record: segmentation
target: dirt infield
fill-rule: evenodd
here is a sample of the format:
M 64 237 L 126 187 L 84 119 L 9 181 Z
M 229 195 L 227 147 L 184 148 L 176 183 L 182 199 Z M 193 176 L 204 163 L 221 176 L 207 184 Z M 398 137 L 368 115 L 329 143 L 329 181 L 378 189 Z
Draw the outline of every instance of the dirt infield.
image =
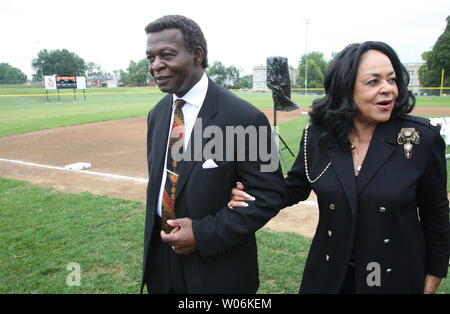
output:
M 133 118 L 63 127 L 29 133 L 0 137 L 0 176 L 10 178 L 29 181 L 33 184 L 44 186 L 50 186 L 60 190 L 77 193 L 84 191 L 116 197 L 145 201 L 145 195 L 147 174 L 146 153 L 146 117 Z M 314 194 L 303 204 L 290 207 L 283 210 L 265 226 L 269 229 L 279 231 L 292 231 L 309 237 L 313 236 L 318 221 L 318 211 Z M 412 113 L 419 115 L 433 115 L 450 116 L 450 108 L 418 108 Z M 303 116 L 308 109 L 304 108 L 290 112 L 277 112 L 277 123 Z M 64 170 L 65 166 L 77 162 L 88 162 L 92 164 L 89 172 Z M 262 110 L 272 123 L 273 109 Z M 102 174 L 110 174 L 124 176 L 119 178 L 106 177 Z

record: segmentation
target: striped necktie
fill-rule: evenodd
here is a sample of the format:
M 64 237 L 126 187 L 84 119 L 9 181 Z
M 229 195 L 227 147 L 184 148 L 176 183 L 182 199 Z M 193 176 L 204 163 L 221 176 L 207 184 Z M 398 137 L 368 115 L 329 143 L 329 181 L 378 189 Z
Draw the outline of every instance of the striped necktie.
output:
M 174 112 L 173 122 L 170 134 L 168 151 L 167 152 L 167 163 L 166 167 L 167 175 L 164 190 L 162 204 L 162 228 L 165 233 L 170 233 L 174 229 L 167 224 L 167 220 L 171 220 L 176 219 L 174 209 L 174 205 L 176 190 L 176 186 L 178 179 L 178 175 L 179 169 L 177 169 L 178 163 L 174 160 L 172 156 L 176 156 L 177 154 L 181 154 L 184 142 L 184 120 L 182 108 L 186 101 L 178 98 L 175 102 L 176 106 Z

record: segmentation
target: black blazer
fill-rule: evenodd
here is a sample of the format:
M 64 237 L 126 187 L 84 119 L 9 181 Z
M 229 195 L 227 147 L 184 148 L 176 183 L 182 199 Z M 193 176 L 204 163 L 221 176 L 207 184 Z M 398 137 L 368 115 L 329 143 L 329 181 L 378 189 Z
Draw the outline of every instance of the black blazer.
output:
M 300 293 L 337 293 L 343 283 L 352 253 L 356 260 L 356 288 L 358 293 L 423 293 L 425 273 L 441 277 L 446 277 L 449 258 L 450 242 L 449 211 L 446 186 L 447 180 L 445 145 L 438 128 L 431 125 L 428 119 L 405 116 L 378 125 L 374 133 L 359 176 L 355 178 L 351 152 L 342 150 L 331 136 L 321 137 L 323 130 L 313 126 L 309 127 L 307 137 L 307 162 L 310 179 L 315 180 L 331 160 L 331 166 L 315 183 L 310 184 L 305 175 L 304 136 L 300 145 L 300 152 L 286 180 L 291 194 L 286 206 L 307 198 L 312 188 L 317 195 L 319 210 L 319 221 L 307 260 L 300 289 Z M 397 135 L 401 129 L 413 127 L 420 134 L 420 144 L 413 144 L 411 159 L 406 159 L 403 146 L 397 143 Z M 375 268 L 371 262 L 379 263 L 380 286 L 368 286 L 367 279 L 373 284 Z
M 188 217 L 193 220 L 193 230 L 198 250 L 189 256 L 181 255 L 189 293 L 255 293 L 259 286 L 257 259 L 257 249 L 254 232 L 279 212 L 274 205 L 287 196 L 284 180 L 278 162 L 276 171 L 267 173 L 259 172 L 262 163 L 259 153 L 256 160 L 250 162 L 251 154 L 248 143 L 245 147 L 245 161 L 236 161 L 238 149 L 244 147 L 235 141 L 233 146 L 234 154 L 232 161 L 227 161 L 226 155 L 230 153 L 230 147 L 225 146 L 227 126 L 241 126 L 246 129 L 248 126 L 267 127 L 269 131 L 266 135 L 258 133 L 259 137 L 269 145 L 272 140 L 269 123 L 264 114 L 252 105 L 219 86 L 209 79 L 207 94 L 198 116 L 202 121 L 201 131 L 208 127 L 214 127 L 220 129 L 223 135 L 223 146 L 216 145 L 217 153 L 222 146 L 223 156 L 214 160 L 218 167 L 213 169 L 203 169 L 202 165 L 205 159 L 200 153 L 194 161 L 182 161 L 175 199 L 175 213 L 177 218 Z M 149 248 L 155 239 L 151 238 L 154 226 L 158 195 L 160 190 L 172 105 L 172 94 L 168 94 L 150 112 L 148 116 L 147 152 L 149 181 L 147 191 L 147 201 L 142 285 L 141 292 L 145 282 L 147 267 L 158 267 L 158 261 L 147 260 Z M 248 190 L 257 199 L 249 207 L 230 209 L 226 206 L 229 200 L 230 191 L 237 181 L 243 182 Z M 208 152 L 216 139 L 209 135 L 202 139 L 201 148 L 208 147 Z M 190 146 L 195 148 L 196 138 L 194 129 L 191 135 Z

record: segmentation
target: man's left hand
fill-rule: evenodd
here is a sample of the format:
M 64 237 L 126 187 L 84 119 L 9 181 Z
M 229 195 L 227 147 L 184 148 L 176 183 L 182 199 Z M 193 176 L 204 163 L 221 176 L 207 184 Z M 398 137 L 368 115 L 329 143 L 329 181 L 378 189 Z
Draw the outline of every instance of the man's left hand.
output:
M 194 252 L 197 248 L 193 233 L 192 224 L 192 220 L 189 218 L 180 218 L 182 219 L 168 220 L 167 224 L 175 228 L 170 234 L 167 234 L 163 231 L 161 231 L 161 238 L 163 242 L 167 243 L 171 246 L 175 253 L 179 254 L 188 255 Z

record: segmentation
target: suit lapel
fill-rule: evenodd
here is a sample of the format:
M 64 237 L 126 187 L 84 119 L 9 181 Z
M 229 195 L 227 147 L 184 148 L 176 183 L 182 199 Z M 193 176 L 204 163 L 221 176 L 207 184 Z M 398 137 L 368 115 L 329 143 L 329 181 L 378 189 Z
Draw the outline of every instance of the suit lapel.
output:
M 328 153 L 334 169 L 349 201 L 353 216 L 356 217 L 357 207 L 357 196 L 367 185 L 386 161 L 392 154 L 395 150 L 395 126 L 393 121 L 389 121 L 384 123 L 379 124 L 376 129 L 373 136 L 360 173 L 358 177 L 357 184 L 355 179 L 353 161 L 351 152 L 344 151 L 338 147 L 334 139 L 330 138 L 328 148 Z
M 356 218 L 357 206 L 356 181 L 354 176 L 353 163 L 352 157 L 350 152 L 344 151 L 337 146 L 334 140 L 330 140 L 330 144 L 328 148 L 328 153 L 334 169 L 349 201 L 350 206 L 353 218 Z
M 358 177 L 358 190 L 359 194 L 363 190 L 378 171 L 395 150 L 395 126 L 393 121 L 389 121 L 384 123 L 378 124 L 373 136 L 367 153 L 362 166 L 361 171 Z
M 190 142 L 186 147 L 187 151 L 186 155 L 189 156 L 190 160 L 181 162 L 181 163 L 175 199 L 180 194 L 196 163 L 202 161 L 203 146 L 211 139 L 207 138 L 203 138 L 203 130 L 207 127 L 215 124 L 212 118 L 217 113 L 217 102 L 218 88 L 212 80 L 208 78 L 208 88 L 206 96 L 198 115 L 190 138 Z M 200 146 L 197 141 L 202 141 Z
M 164 170 L 164 165 L 166 157 L 167 146 L 168 136 L 170 125 L 171 116 L 172 108 L 172 97 L 167 97 L 167 100 L 162 104 L 161 109 L 157 113 L 154 120 L 156 121 L 155 125 L 148 129 L 155 134 L 147 135 L 152 137 L 155 142 L 151 146 L 157 149 L 153 149 L 154 157 L 154 161 L 152 165 L 150 165 L 153 169 L 152 173 L 154 173 L 158 178 L 162 178 L 162 174 Z M 158 186 L 162 185 L 160 180 Z M 151 181 L 155 182 L 154 180 Z

